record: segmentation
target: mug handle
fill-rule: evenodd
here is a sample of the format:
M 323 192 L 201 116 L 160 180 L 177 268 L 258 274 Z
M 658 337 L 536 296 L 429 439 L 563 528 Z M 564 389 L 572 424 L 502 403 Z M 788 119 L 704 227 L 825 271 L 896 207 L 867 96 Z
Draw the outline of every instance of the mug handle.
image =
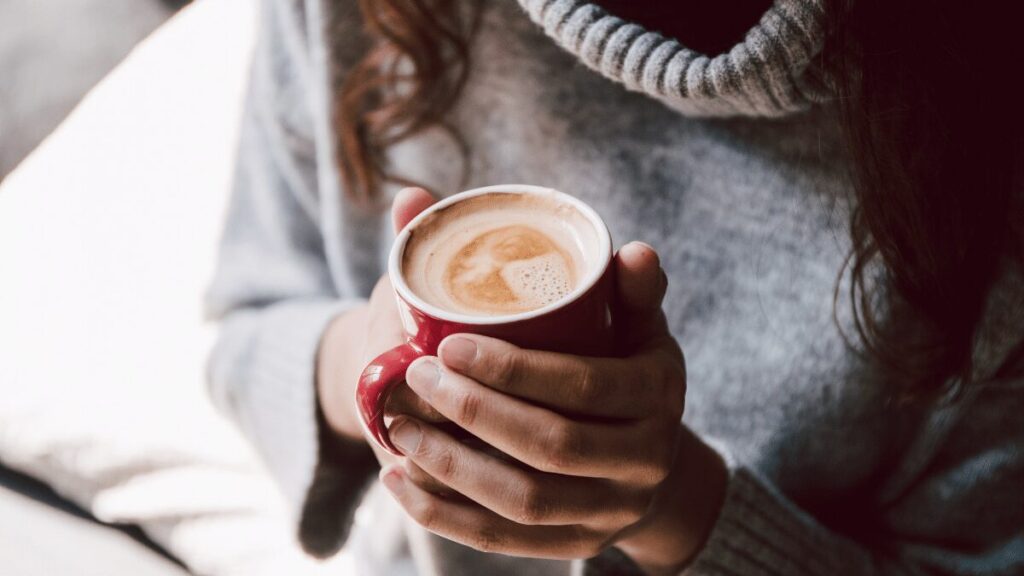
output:
M 410 342 L 386 351 L 370 362 L 361 374 L 356 390 L 356 403 L 365 430 L 380 446 L 396 456 L 402 456 L 401 452 L 391 442 L 384 420 L 384 406 L 393 389 L 404 382 L 406 371 L 411 363 L 426 353 Z

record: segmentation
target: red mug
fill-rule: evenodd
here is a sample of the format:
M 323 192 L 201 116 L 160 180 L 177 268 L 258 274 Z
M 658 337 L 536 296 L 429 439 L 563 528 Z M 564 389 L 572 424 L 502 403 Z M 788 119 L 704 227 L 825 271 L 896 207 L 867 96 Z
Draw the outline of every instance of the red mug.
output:
M 613 338 L 610 309 L 613 293 L 612 240 L 606 225 L 593 209 L 576 198 L 549 188 L 525 185 L 498 185 L 474 189 L 451 196 L 431 206 L 411 221 L 398 235 L 389 256 L 388 268 L 406 337 L 406 342 L 378 356 L 363 371 L 356 390 L 356 401 L 364 429 L 383 448 L 396 455 L 401 455 L 391 442 L 384 420 L 384 407 L 391 391 L 404 382 L 406 370 L 415 359 L 427 355 L 435 355 L 442 340 L 451 334 L 470 333 L 498 338 L 525 348 L 595 356 L 607 355 L 611 350 Z M 576 208 L 593 227 L 598 241 L 593 266 L 584 279 L 570 294 L 558 301 L 538 309 L 520 313 L 497 316 L 472 316 L 441 309 L 424 301 L 411 291 L 402 274 L 403 253 L 412 231 L 429 215 L 466 199 L 492 193 L 507 193 L 541 195 Z

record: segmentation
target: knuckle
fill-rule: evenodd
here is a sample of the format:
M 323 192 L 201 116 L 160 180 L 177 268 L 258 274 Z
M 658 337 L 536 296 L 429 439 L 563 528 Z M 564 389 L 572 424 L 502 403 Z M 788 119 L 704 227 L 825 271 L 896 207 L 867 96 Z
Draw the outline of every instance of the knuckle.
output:
M 581 531 L 576 541 L 574 555 L 578 558 L 591 558 L 599 555 L 607 549 L 609 545 L 607 538 L 585 533 Z
M 574 466 L 583 450 L 583 442 L 582 437 L 574 427 L 564 424 L 560 424 L 551 427 L 548 433 L 546 444 L 544 448 L 545 456 L 543 464 L 546 472 L 557 472 L 570 469 Z
M 584 549 L 585 557 L 592 558 L 601 555 L 610 545 L 603 539 L 601 540 L 594 540 Z
M 523 490 L 519 500 L 514 520 L 520 524 L 529 525 L 538 524 L 542 522 L 549 516 L 551 507 L 549 502 L 536 483 L 527 483 Z
M 410 507 L 409 514 L 416 522 L 425 528 L 430 529 L 436 528 L 440 518 L 440 512 L 436 503 L 432 498 L 428 499 L 419 499 Z
M 469 544 L 473 548 L 482 552 L 497 552 L 500 548 L 502 540 L 500 535 L 492 528 L 488 527 L 483 527 L 477 530 Z
M 649 471 L 647 477 L 651 485 L 658 485 L 664 482 L 669 477 L 669 471 L 668 467 L 662 466 L 652 466 Z
M 617 533 L 603 535 L 598 537 L 596 542 L 592 550 L 592 556 L 597 556 L 612 548 L 621 535 Z
M 438 482 L 435 478 L 418 466 L 413 465 L 409 467 L 408 472 L 409 479 L 418 487 L 429 493 L 437 495 L 444 495 L 451 492 L 445 485 Z
M 474 425 L 480 413 L 481 407 L 481 399 L 478 395 L 469 392 L 461 394 L 458 398 L 456 408 L 456 414 L 458 422 L 466 427 L 470 427 Z
M 671 445 L 666 442 L 657 442 L 652 444 L 650 451 L 646 456 L 638 468 L 642 473 L 644 479 L 651 484 L 659 484 L 665 481 L 669 475 L 671 470 L 673 458 L 673 450 Z
M 598 404 L 602 399 L 602 387 L 600 383 L 600 377 L 594 367 L 588 364 L 584 364 L 576 371 L 575 392 L 578 399 L 583 402 L 589 404 Z
M 410 463 L 407 469 L 408 478 L 416 485 L 422 488 L 424 488 L 429 485 L 432 479 L 429 474 L 425 472 L 422 468 L 414 463 Z
M 652 498 L 652 494 L 640 494 L 627 499 L 623 511 L 625 521 L 631 525 L 640 520 L 647 515 L 650 508 Z
M 441 478 L 448 479 L 455 477 L 459 469 L 459 460 L 454 450 L 448 449 L 444 449 L 438 451 L 434 458 L 438 470 L 438 474 Z
M 657 365 L 648 368 L 647 381 L 656 394 L 652 397 L 662 409 L 670 411 L 674 414 L 682 412 L 682 408 L 685 397 L 685 374 L 683 369 L 677 362 L 671 361 L 652 363 Z
M 489 370 L 491 379 L 494 384 L 503 388 L 508 389 L 517 381 L 522 369 L 522 361 L 520 356 L 516 350 L 507 350 L 500 353 L 494 354 L 490 362 Z

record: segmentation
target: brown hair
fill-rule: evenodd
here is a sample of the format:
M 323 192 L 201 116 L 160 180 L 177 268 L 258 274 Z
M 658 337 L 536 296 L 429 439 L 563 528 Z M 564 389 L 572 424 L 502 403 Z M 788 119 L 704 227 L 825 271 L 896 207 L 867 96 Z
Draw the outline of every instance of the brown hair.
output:
M 882 364 L 908 395 L 938 390 L 949 378 L 969 378 L 973 342 L 985 302 L 1010 239 L 1014 159 L 1019 151 L 1019 97 L 1006 85 L 988 91 L 981 88 L 1011 69 L 989 41 L 991 10 L 964 10 L 947 3 L 885 2 L 881 0 L 836 0 L 830 8 L 830 31 L 823 55 L 836 80 L 837 101 L 851 159 L 855 199 L 851 227 L 853 249 L 844 270 L 851 271 L 850 297 L 861 347 Z M 339 160 L 348 193 L 358 200 L 371 201 L 382 182 L 403 180 L 387 171 L 382 152 L 389 146 L 430 126 L 444 126 L 444 117 L 464 85 L 469 67 L 468 48 L 478 6 L 475 2 L 451 0 L 359 0 L 372 48 L 346 78 L 336 101 Z
M 444 115 L 456 100 L 467 77 L 469 66 L 469 41 L 476 27 L 478 11 L 474 3 L 457 0 L 358 0 L 371 45 L 367 53 L 347 74 L 334 102 L 339 164 L 347 193 L 355 200 L 365 205 L 374 204 L 380 186 L 386 182 L 415 184 L 388 171 L 384 159 L 384 152 L 388 147 L 429 127 L 439 126 L 447 131 L 462 148 L 462 139 L 444 123 Z
M 974 337 L 1002 258 L 1011 252 L 1014 228 L 1014 169 L 1020 158 L 1020 93 L 1009 82 L 993 84 L 1010 69 L 1012 51 L 993 44 L 1013 37 L 1000 38 L 997 10 L 971 10 L 951 2 L 889 2 L 882 0 L 838 0 L 829 7 L 830 29 L 824 53 L 834 73 L 843 130 L 852 162 L 855 204 L 851 225 L 853 248 L 848 262 L 852 273 L 850 296 L 860 341 L 909 395 L 935 390 L 948 381 L 970 382 Z

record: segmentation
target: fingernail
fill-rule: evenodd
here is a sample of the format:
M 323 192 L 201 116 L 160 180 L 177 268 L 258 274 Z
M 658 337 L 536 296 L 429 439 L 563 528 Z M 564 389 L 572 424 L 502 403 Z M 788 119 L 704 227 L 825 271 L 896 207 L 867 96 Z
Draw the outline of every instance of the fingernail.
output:
M 415 453 L 418 447 L 422 437 L 422 433 L 417 422 L 402 418 L 394 423 L 389 431 L 389 436 L 393 443 L 405 454 Z
M 396 496 L 400 496 L 404 492 L 405 488 L 404 482 L 401 477 L 401 473 L 397 466 L 389 469 L 382 473 L 381 481 L 390 492 Z
M 407 371 L 406 376 L 407 383 L 417 391 L 428 393 L 435 389 L 440 378 L 440 370 L 433 360 L 426 359 L 415 362 Z
M 477 346 L 475 342 L 467 338 L 459 337 L 451 337 L 444 341 L 440 351 L 441 359 L 449 366 L 457 370 L 462 370 L 466 369 L 473 363 L 476 358 L 477 352 Z

